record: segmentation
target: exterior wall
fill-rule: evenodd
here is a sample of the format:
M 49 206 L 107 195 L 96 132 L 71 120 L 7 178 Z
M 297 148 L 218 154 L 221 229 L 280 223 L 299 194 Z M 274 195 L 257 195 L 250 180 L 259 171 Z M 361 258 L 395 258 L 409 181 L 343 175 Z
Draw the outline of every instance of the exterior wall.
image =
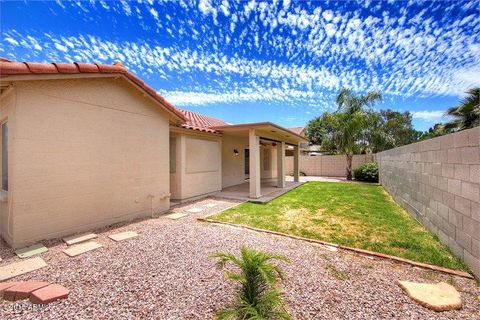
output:
M 380 168 L 380 180 L 385 189 L 414 217 L 429 230 L 439 236 L 441 242 L 445 244 L 470 267 L 477 277 L 480 277 L 480 127 L 459 132 L 390 150 L 377 154 L 376 158 Z
M 221 137 L 210 135 L 181 134 L 171 135 L 176 137 L 176 160 L 177 164 L 175 173 L 171 173 L 171 181 L 172 199 L 182 200 L 207 194 L 221 190 L 222 168 L 222 144 Z
M 10 203 L 13 220 L 13 240 L 9 243 L 16 248 L 42 239 L 58 237 L 150 214 L 152 209 L 157 212 L 169 210 L 169 115 L 148 97 L 143 95 L 123 78 L 90 78 L 89 79 L 16 82 L 16 98 L 14 152 L 11 156 L 10 167 L 11 174 L 9 195 L 14 201 Z
M 249 142 L 248 141 L 248 137 L 241 137 L 229 135 L 224 135 L 222 138 L 222 188 L 240 184 L 245 182 L 245 165 L 244 161 L 245 157 L 245 149 L 248 149 Z M 234 154 L 234 149 L 238 150 L 239 154 L 237 155 Z
M 306 175 L 315 176 L 345 177 L 346 177 L 346 169 L 347 163 L 344 155 L 333 155 L 311 156 L 306 156 L 300 155 L 299 162 L 300 171 L 305 173 Z M 353 169 L 366 162 L 370 162 L 374 161 L 374 155 L 354 155 L 352 165 Z M 285 164 L 286 168 L 285 171 L 287 175 L 293 174 L 293 156 L 287 156 L 285 159 Z
M 13 138 L 15 130 L 15 118 L 14 116 L 15 112 L 16 92 L 14 88 L 10 88 L 4 92 L 0 98 L 0 124 L 1 124 L 8 120 L 8 128 L 9 132 L 8 139 L 8 163 L 11 163 L 14 149 L 14 140 Z M 0 190 L 0 236 L 11 244 L 12 240 L 13 219 L 9 204 L 12 200 L 11 194 L 6 191 Z M 9 189 L 11 189 L 12 174 L 9 171 Z M 2 173 L 2 167 L 0 164 L 0 178 Z M 0 142 L 2 136 L 0 131 Z M 1 147 L 0 152 L 1 154 Z

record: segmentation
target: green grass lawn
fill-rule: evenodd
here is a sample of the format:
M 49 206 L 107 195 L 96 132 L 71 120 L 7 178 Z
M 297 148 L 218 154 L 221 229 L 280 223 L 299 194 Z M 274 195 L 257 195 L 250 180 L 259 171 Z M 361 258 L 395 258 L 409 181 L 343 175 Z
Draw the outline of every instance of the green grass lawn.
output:
M 369 250 L 454 269 L 468 270 L 460 260 L 453 256 L 447 247 L 443 246 L 435 235 L 431 234 L 391 199 L 381 186 L 371 184 L 320 182 L 309 182 L 297 188 L 266 204 L 245 203 L 210 217 L 213 220 L 245 225 L 334 243 Z

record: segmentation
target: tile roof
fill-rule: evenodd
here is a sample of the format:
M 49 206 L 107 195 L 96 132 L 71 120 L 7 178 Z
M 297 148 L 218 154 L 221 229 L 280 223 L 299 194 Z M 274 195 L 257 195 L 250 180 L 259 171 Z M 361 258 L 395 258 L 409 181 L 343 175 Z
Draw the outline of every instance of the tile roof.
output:
M 288 130 L 293 132 L 297 134 L 298 135 L 302 135 L 302 132 L 303 134 L 305 128 L 303 127 L 294 127 L 292 128 L 288 128 Z
M 162 97 L 151 87 L 125 68 L 121 63 L 117 62 L 112 65 L 100 64 L 93 64 L 76 62 L 74 63 L 44 63 L 22 62 L 16 62 L 0 57 L 0 78 L 6 78 L 10 76 L 21 75 L 34 75 L 57 74 L 90 74 L 94 73 L 109 74 L 121 74 L 141 88 L 168 110 L 184 121 L 187 121 L 183 113 L 176 108 Z
M 180 126 L 189 129 L 195 130 L 212 133 L 217 133 L 221 131 L 212 129 L 211 127 L 228 125 L 229 124 L 219 119 L 214 118 L 210 117 L 194 112 L 187 110 L 177 108 L 177 110 L 183 114 L 186 119 L 187 119 L 185 123 Z

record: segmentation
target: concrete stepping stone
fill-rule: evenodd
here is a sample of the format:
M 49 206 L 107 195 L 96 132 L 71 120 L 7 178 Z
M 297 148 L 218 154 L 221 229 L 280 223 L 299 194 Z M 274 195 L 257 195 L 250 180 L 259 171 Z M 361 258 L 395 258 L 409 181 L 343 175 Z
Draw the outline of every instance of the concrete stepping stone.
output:
M 177 220 L 185 217 L 188 216 L 187 214 L 183 213 L 175 213 L 167 215 L 167 218 L 174 220 Z
M 30 295 L 30 301 L 35 304 L 46 304 L 62 299 L 66 299 L 69 294 L 69 290 L 61 285 L 56 284 L 52 284 L 35 291 Z
M 62 251 L 66 254 L 71 257 L 73 257 L 102 247 L 102 245 L 101 244 L 94 241 L 90 241 L 84 243 L 78 244 L 64 250 Z
M 74 235 L 67 237 L 63 238 L 63 241 L 67 243 L 67 245 L 71 245 L 87 241 L 92 239 L 97 238 L 97 235 L 93 233 L 84 233 L 82 234 Z
M 12 263 L 8 265 L 0 267 L 0 282 L 14 277 L 23 274 L 42 268 L 47 266 L 46 262 L 40 257 L 34 257 L 36 258 L 31 258 L 23 261 Z
M 117 242 L 129 239 L 135 237 L 139 236 L 138 235 L 136 232 L 130 231 L 125 231 L 127 232 L 123 232 L 111 235 L 108 237 Z
M 205 204 L 205 207 L 210 208 L 211 208 L 215 207 L 219 205 L 218 203 L 209 203 Z
M 29 281 L 27 282 L 20 283 L 14 286 L 10 287 L 4 291 L 3 297 L 5 300 L 14 301 L 21 300 L 29 298 L 30 294 L 36 290 L 45 287 L 50 284 L 46 282 L 34 281 Z
M 196 207 L 189 209 L 185 210 L 190 213 L 198 213 L 203 211 L 203 209 L 201 208 L 194 208 Z
M 442 282 L 435 284 L 417 283 L 406 281 L 399 281 L 399 285 L 406 293 L 409 297 L 421 305 L 429 309 L 436 311 L 444 311 L 460 309 L 462 306 L 462 301 L 459 293 L 452 285 Z
M 48 251 L 48 248 L 47 248 L 41 244 L 36 244 L 31 246 L 16 250 L 15 253 L 18 257 L 23 258 L 21 259 L 30 257 L 34 255 L 40 254 Z

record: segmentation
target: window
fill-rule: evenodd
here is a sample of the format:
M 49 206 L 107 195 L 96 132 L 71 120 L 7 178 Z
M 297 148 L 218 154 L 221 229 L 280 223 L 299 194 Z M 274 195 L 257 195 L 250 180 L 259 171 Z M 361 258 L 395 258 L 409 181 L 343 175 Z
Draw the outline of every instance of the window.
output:
M 2 164 L 2 189 L 7 191 L 8 189 L 8 123 L 6 122 L 1 125 L 1 142 Z

